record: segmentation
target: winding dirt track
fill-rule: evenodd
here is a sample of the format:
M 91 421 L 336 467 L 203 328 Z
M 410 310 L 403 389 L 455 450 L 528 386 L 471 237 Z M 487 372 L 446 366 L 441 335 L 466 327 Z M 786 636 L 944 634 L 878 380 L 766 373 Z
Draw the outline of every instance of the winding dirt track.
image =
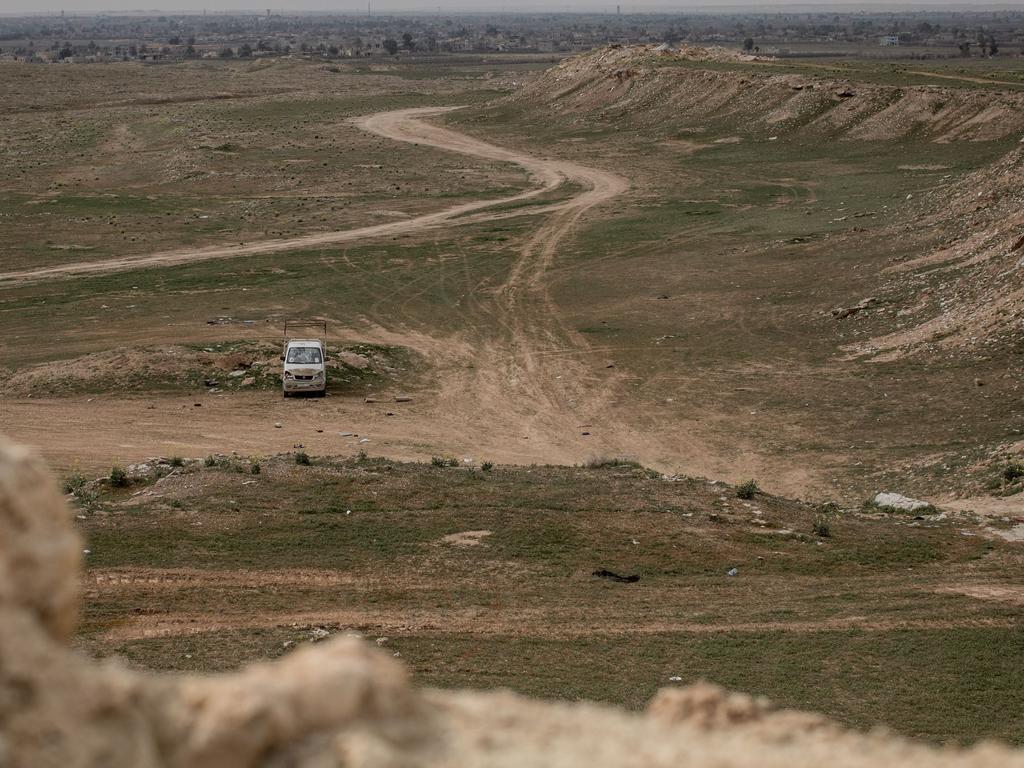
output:
M 404 409 L 401 426 L 354 410 L 350 401 L 330 400 L 302 419 L 349 424 L 354 432 L 372 431 L 374 451 L 398 458 L 419 458 L 432 452 L 457 452 L 512 463 L 572 463 L 606 455 L 640 457 L 660 467 L 665 446 L 655 446 L 650 435 L 632 430 L 621 404 L 623 375 L 605 365 L 608 351 L 590 346 L 562 315 L 549 293 L 549 270 L 560 248 L 586 213 L 628 190 L 629 182 L 618 175 L 566 161 L 542 158 L 485 142 L 423 120 L 450 108 L 419 108 L 370 115 L 354 121 L 362 129 L 387 138 L 523 167 L 537 186 L 507 198 L 471 202 L 407 220 L 362 228 L 232 246 L 213 246 L 1 274 L 1 281 L 38 281 L 332 245 L 455 224 L 527 215 L 536 216 L 541 225 L 520 243 L 510 243 L 515 258 L 503 284 L 469 291 L 465 302 L 449 309 L 462 320 L 460 332 L 438 336 L 433 329 L 403 322 L 401 306 L 388 307 L 393 320 L 372 334 L 378 342 L 410 346 L 426 356 L 434 366 L 437 390 L 413 409 Z M 300 440 L 313 449 L 335 454 L 338 439 L 321 444 L 295 410 L 258 394 L 238 394 L 230 398 L 208 398 L 200 416 L 186 416 L 187 404 L 153 404 L 153 399 L 118 399 L 115 423 L 103 414 L 108 404 L 89 400 L 28 400 L 9 404 L 5 418 L 10 434 L 38 446 L 53 459 L 103 465 L 112 457 L 136 459 L 172 450 L 193 455 L 225 450 L 270 454 Z M 570 181 L 583 190 L 564 200 L 510 211 L 501 206 L 537 197 Z M 699 454 L 701 448 L 676 435 L 669 452 L 674 457 Z M 284 430 L 268 429 L 274 417 L 286 423 Z M 331 320 L 344 327 L 344 317 Z
M 399 221 L 352 229 L 313 234 L 290 238 L 269 239 L 245 244 L 170 250 L 149 254 L 59 265 L 36 269 L 0 273 L 0 282 L 35 282 L 53 278 L 122 272 L 134 269 L 170 266 L 202 261 L 233 258 L 342 244 L 424 230 L 453 222 L 468 223 L 507 217 L 509 212 L 494 211 L 476 216 L 470 214 L 532 199 L 556 188 L 569 179 L 585 187 L 582 193 L 566 201 L 530 211 L 527 213 L 569 211 L 581 212 L 628 189 L 626 181 L 616 175 L 570 163 L 548 160 L 496 146 L 426 122 L 419 118 L 444 113 L 454 108 L 432 108 L 402 109 L 358 118 L 355 123 L 366 131 L 399 141 L 421 144 L 476 157 L 520 165 L 538 185 L 533 189 L 503 198 L 463 203 L 444 210 Z

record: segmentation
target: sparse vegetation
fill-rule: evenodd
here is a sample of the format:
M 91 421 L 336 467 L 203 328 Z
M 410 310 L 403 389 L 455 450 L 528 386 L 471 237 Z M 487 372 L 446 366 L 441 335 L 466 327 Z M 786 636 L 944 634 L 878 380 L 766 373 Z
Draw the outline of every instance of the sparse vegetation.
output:
M 736 496 L 741 499 L 745 500 L 749 500 L 754 498 L 756 494 L 760 492 L 759 485 L 752 479 L 743 483 L 736 487 Z
M 862 503 L 862 510 L 873 512 L 878 512 L 889 515 L 905 515 L 920 516 L 937 514 L 938 510 L 932 505 L 920 507 L 913 511 L 896 507 L 889 505 L 882 505 L 878 504 L 872 499 L 868 499 Z
M 63 479 L 62 484 L 62 491 L 66 494 L 76 494 L 81 491 L 87 481 L 86 477 L 81 472 L 72 472 Z
M 585 466 L 592 469 L 623 467 L 628 468 L 642 468 L 642 466 L 638 461 L 634 460 L 616 457 L 598 457 L 588 461 Z
M 349 59 L 328 39 L 279 62 L 254 40 L 201 37 L 189 56 L 228 50 L 224 61 L 137 67 L 23 67 L 25 82 L 5 102 L 2 272 L 310 236 L 415 217 L 466 202 L 512 196 L 535 185 L 524 169 L 363 132 L 352 119 L 395 108 L 470 104 L 436 119 L 473 137 L 620 175 L 631 188 L 602 208 L 579 214 L 558 244 L 554 270 L 530 245 L 555 206 L 591 188 L 581 180 L 493 209 L 524 214 L 489 222 L 483 213 L 422 233 L 206 262 L 144 265 L 53 282 L 0 280 L 1 391 L 12 427 L 31 439 L 40 416 L 99 426 L 95 439 L 72 435 L 99 475 L 122 450 L 124 424 L 163 423 L 132 450 L 132 462 L 177 444 L 215 471 L 176 471 L 153 495 L 120 493 L 114 476 L 75 492 L 92 571 L 79 647 L 141 666 L 216 670 L 283 653 L 297 616 L 344 614 L 345 627 L 390 637 L 421 685 L 503 687 L 549 696 L 606 700 L 638 708 L 671 676 L 704 677 L 867 728 L 880 723 L 934 741 L 1000 738 L 1024 744 L 1018 714 L 1024 707 L 1019 606 L 958 591 L 961 584 L 1013 586 L 1024 578 L 1018 550 L 969 519 L 891 517 L 788 502 L 780 496 L 833 494 L 844 507 L 884 486 L 912 493 L 950 491 L 969 468 L 997 494 L 1020 493 L 1024 471 L 1007 443 L 1020 434 L 1019 402 L 1020 334 L 962 350 L 949 327 L 904 355 L 873 356 L 874 343 L 943 311 L 945 283 L 996 285 L 960 247 L 962 235 L 1007 247 L 985 224 L 1019 196 L 1019 166 L 1009 166 L 1010 192 L 974 175 L 1018 149 L 1019 120 L 1008 137 L 961 142 L 950 122 L 965 94 L 1000 121 L 1015 110 L 1021 69 L 998 60 L 915 60 L 912 68 L 850 58 L 736 62 L 743 41 L 767 49 L 773 32 L 740 28 L 723 62 L 649 56 L 641 66 L 581 73 L 586 93 L 529 91 L 552 57 L 418 61 L 432 44 L 416 29 L 384 29 L 374 40 L 404 41 L 402 56 Z M 410 393 L 378 431 L 375 409 L 299 399 L 280 402 L 279 347 L 256 341 L 294 297 L 296 310 L 358 317 L 345 332 L 382 328 L 409 347 L 352 343 L 329 361 L 332 394 Z M 596 457 L 581 468 L 514 465 L 618 451 L 664 466 L 759 477 L 733 489 L 651 471 L 632 458 Z M 402 455 L 439 453 L 422 466 L 369 457 L 355 442 L 312 434 L 311 424 Z M 927 84 L 898 139 L 885 139 L 890 101 Z M 600 567 L 642 578 L 628 594 L 588 576 Z M 713 83 L 735 87 L 736 98 L 709 114 L 700 96 Z M 514 373 L 535 379 L 502 391 L 501 356 L 533 363 Z M 160 569 L 188 569 L 187 585 L 133 579 Z M 659 97 L 640 81 L 661 71 L 678 98 Z M 938 114 L 948 140 L 911 127 Z M 953 269 L 913 261 L 947 248 Z M 861 111 L 861 99 L 873 86 L 896 89 Z M 440 471 L 486 453 L 480 471 Z M 251 457 L 302 443 L 315 452 Z M 212 442 L 247 414 L 231 445 Z M 62 461 L 75 461 L 73 446 L 47 446 Z M 443 381 L 459 398 L 433 399 Z M 154 344 L 127 348 L 152 328 Z M 115 110 L 90 108 L 117 93 Z M 867 307 L 839 319 L 829 309 Z M 471 546 L 445 538 L 470 533 Z
M 111 470 L 109 476 L 109 481 L 111 486 L 117 488 L 127 487 L 129 484 L 129 478 L 125 469 L 119 465 L 114 465 Z
M 174 456 L 168 461 L 172 467 L 184 467 L 184 459 L 178 456 Z
M 1005 481 L 1011 483 L 1016 481 L 1024 477 L 1024 464 L 1018 463 L 1014 463 L 1006 466 L 1003 471 L 1002 476 Z
M 833 695 L 814 698 L 814 706 L 850 725 L 887 724 L 900 732 L 936 740 L 974 740 L 981 720 L 988 735 L 1020 741 L 1015 714 L 1024 703 L 1018 670 L 1023 668 L 1014 607 L 948 592 L 962 574 L 977 582 L 1023 578 L 1012 543 L 960 536 L 957 520 L 910 528 L 897 519 L 853 515 L 820 547 L 810 535 L 821 509 L 767 495 L 758 503 L 774 526 L 794 534 L 751 533 L 749 509 L 721 507 L 721 488 L 681 477 L 671 484 L 639 472 L 595 472 L 565 467 L 506 467 L 483 483 L 478 472 L 439 472 L 434 466 L 389 462 L 384 473 L 343 461 L 318 463 L 316 484 L 286 456 L 264 459 L 275 481 L 241 486 L 205 472 L 164 483 L 161 498 L 136 497 L 127 508 L 114 492 L 102 500 L 109 513 L 82 520 L 94 571 L 187 567 L 192 575 L 187 587 L 170 585 L 161 591 L 171 621 L 178 610 L 189 615 L 188 634 L 144 637 L 149 617 L 135 611 L 149 593 L 144 581 L 99 590 L 89 599 L 78 643 L 91 653 L 120 655 L 143 667 L 215 670 L 282 653 L 281 644 L 295 635 L 287 616 L 329 611 L 344 600 L 372 636 L 390 614 L 416 617 L 388 643 L 409 662 L 420 685 L 506 686 L 535 695 L 594 698 L 640 708 L 669 675 L 697 676 L 806 709 L 807 691 L 822 686 L 820 664 L 809 662 L 827 652 L 851 670 L 830 683 Z M 644 600 L 613 600 L 590 583 L 596 560 L 615 572 L 641 574 Z M 491 531 L 479 547 L 438 549 L 434 544 L 455 531 Z M 487 613 L 494 631 L 481 634 L 459 617 L 466 605 Z M 721 575 L 738 563 L 740 580 L 756 576 L 756 601 L 737 594 L 737 582 Z M 964 677 L 963 654 L 972 658 L 970 681 L 956 701 L 948 698 L 949 679 Z M 249 585 L 262 569 L 273 579 L 299 579 L 287 588 L 253 589 Z M 842 618 L 864 613 L 877 617 L 869 637 Z M 573 621 L 573 637 L 564 639 L 566 616 L 599 615 L 600 625 Z M 489 605 L 511 605 L 536 617 L 527 625 Z M 767 643 L 792 663 L 759 664 Z M 182 507 L 218 521 L 217 526 L 197 526 Z M 424 569 L 444 569 L 443 583 L 424 583 Z M 196 631 L 225 620 L 244 624 L 241 629 Z M 652 623 L 678 628 L 658 634 L 631 631 Z M 891 680 L 914 669 L 913 685 L 893 686 Z M 245 583 L 223 582 L 222 573 L 245 571 Z M 338 573 L 341 583 L 319 581 L 318 573 Z M 904 588 L 908 566 L 914 569 L 914 589 Z M 936 620 L 940 629 L 906 628 Z M 680 600 L 699 589 L 701 601 Z M 454 653 L 466 663 L 446 664 Z M 116 626 L 119 641 L 105 635 Z

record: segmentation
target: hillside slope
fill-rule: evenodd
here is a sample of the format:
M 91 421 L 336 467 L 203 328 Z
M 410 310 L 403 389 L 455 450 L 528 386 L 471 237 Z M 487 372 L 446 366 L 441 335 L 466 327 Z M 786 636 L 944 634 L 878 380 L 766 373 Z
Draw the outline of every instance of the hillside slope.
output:
M 1017 148 L 990 166 L 950 181 L 924 196 L 906 224 L 896 228 L 896 237 L 926 232 L 941 232 L 940 242 L 915 257 L 899 261 L 886 269 L 880 290 L 886 299 L 899 306 L 908 327 L 851 347 L 851 351 L 885 359 L 916 352 L 949 353 L 952 349 L 975 356 L 1008 353 L 1017 356 L 1024 354 L 1024 185 L 1024 149 Z
M 1024 150 L 1013 145 L 1024 129 L 1024 90 L 971 83 L 960 86 L 880 83 L 883 78 L 913 80 L 909 75 L 865 70 L 863 80 L 837 79 L 834 70 L 821 65 L 822 75 L 812 74 L 819 65 L 798 65 L 801 71 L 780 73 L 781 63 L 719 49 L 691 48 L 665 52 L 649 46 L 610 47 L 566 60 L 509 97 L 513 103 L 580 125 L 618 124 L 653 138 L 687 134 L 703 142 L 736 140 L 828 143 L 905 142 L 909 144 L 967 142 L 1008 148 L 993 165 L 947 174 L 924 194 L 897 207 L 898 216 L 884 234 L 900 247 L 877 283 L 874 306 L 891 308 L 897 320 L 886 327 L 872 328 L 871 337 L 847 345 L 847 351 L 884 360 L 912 353 L 960 349 L 1018 351 L 1024 320 L 1024 194 Z M 947 166 L 906 166 L 904 172 L 941 170 Z M 901 149 L 890 145 L 885 152 L 898 159 Z
M 679 51 L 661 51 L 649 46 L 613 46 L 568 59 L 529 83 L 512 97 L 515 101 L 573 115 L 579 119 L 610 119 L 629 113 L 631 120 L 656 126 L 700 119 L 712 128 L 719 124 L 753 133 L 780 135 L 797 131 L 808 136 L 854 140 L 928 139 L 941 142 L 998 140 L 1019 133 L 1024 122 L 1024 92 L 1013 90 L 987 90 L 927 85 L 888 85 L 837 78 L 824 69 L 822 75 L 780 73 L 771 62 L 716 49 L 686 48 Z

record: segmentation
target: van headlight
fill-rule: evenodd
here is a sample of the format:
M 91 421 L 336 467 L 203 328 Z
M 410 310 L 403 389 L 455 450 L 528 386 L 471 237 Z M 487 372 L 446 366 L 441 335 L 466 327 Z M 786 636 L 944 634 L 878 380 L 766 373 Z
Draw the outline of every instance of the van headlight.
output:
M 287 379 L 294 379 L 294 375 L 289 371 L 285 371 L 284 374 L 284 378 Z
M 315 373 L 313 378 L 317 380 L 325 378 L 324 377 L 324 373 L 323 371 L 319 371 Z

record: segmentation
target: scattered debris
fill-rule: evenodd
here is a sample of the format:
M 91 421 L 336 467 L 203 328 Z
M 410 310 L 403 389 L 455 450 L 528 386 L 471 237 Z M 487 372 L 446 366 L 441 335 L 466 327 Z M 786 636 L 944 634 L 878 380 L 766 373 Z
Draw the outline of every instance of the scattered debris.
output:
M 609 580 L 620 583 L 634 583 L 639 581 L 640 577 L 636 575 L 623 576 L 606 569 L 601 569 L 593 572 L 592 576 Z
M 727 571 L 727 576 L 734 577 L 738 575 L 738 568 L 735 567 Z

